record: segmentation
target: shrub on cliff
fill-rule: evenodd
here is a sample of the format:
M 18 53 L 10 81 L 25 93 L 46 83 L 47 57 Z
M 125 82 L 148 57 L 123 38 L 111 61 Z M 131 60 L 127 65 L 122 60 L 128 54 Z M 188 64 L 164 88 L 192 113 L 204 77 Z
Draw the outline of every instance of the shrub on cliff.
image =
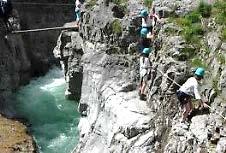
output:
M 144 5 L 149 8 L 153 5 L 152 4 L 153 0 L 144 0 Z
M 190 43 L 194 43 L 194 44 L 200 41 L 198 40 L 200 39 L 199 36 L 204 34 L 204 31 L 201 25 L 202 24 L 194 24 L 191 26 L 184 27 L 182 34 L 186 41 Z
M 118 5 L 122 5 L 126 3 L 128 1 L 126 0 L 112 0 L 112 2 Z
M 202 16 L 203 17 L 210 17 L 211 15 L 212 6 L 202 1 L 201 1 L 197 10 Z
M 220 1 L 219 1 L 214 4 L 213 13 L 216 18 L 217 23 L 222 25 L 226 25 L 226 2 Z
M 225 29 L 223 30 L 222 31 L 222 40 L 226 41 L 226 29 Z
M 97 0 L 89 0 L 86 5 L 87 8 L 91 8 L 96 4 Z
M 112 23 L 111 26 L 113 34 L 114 33 L 118 35 L 120 35 L 122 32 L 122 27 L 120 22 L 119 19 L 115 19 Z

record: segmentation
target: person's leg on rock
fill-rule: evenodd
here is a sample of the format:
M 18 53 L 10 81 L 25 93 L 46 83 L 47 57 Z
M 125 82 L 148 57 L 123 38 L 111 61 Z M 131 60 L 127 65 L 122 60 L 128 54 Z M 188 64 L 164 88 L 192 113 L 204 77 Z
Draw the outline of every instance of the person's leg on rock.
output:
M 186 121 L 187 118 L 190 113 L 191 113 L 192 109 L 191 102 L 190 98 L 185 98 L 187 99 L 183 99 L 185 100 L 185 104 L 183 106 L 182 119 L 181 121 L 183 122 Z
M 141 91 L 141 100 L 145 100 L 146 99 L 146 95 L 145 91 L 147 83 L 147 75 L 143 76 L 145 77 L 142 77 Z

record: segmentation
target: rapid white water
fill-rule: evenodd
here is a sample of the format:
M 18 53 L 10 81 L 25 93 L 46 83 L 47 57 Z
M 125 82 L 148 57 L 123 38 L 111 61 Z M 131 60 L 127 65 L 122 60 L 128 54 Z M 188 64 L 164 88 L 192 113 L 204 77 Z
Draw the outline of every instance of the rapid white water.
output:
M 65 84 L 63 73 L 59 68 L 53 68 L 43 77 L 38 78 L 30 82 L 30 84 L 21 88 L 15 95 L 16 99 L 15 103 L 14 108 L 19 116 L 28 120 L 31 125 L 31 132 L 34 137 L 39 149 L 40 153 L 69 153 L 75 146 L 77 142 L 78 138 L 78 133 L 77 126 L 79 118 L 79 115 L 77 111 L 77 103 L 73 101 L 66 100 L 64 96 Z

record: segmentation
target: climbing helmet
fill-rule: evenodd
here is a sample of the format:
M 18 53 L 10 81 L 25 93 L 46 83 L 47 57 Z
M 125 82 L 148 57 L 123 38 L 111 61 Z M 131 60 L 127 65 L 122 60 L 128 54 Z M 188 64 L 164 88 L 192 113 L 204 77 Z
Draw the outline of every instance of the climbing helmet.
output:
M 149 54 L 151 51 L 151 49 L 149 48 L 144 48 L 143 51 L 144 54 Z
M 140 12 L 140 15 L 143 17 L 147 17 L 148 15 L 148 11 L 144 9 Z
M 147 37 L 148 32 L 149 32 L 147 28 L 142 28 L 140 32 L 141 37 Z
M 196 69 L 195 74 L 196 75 L 200 77 L 203 77 L 205 73 L 205 69 L 201 67 L 200 67 Z

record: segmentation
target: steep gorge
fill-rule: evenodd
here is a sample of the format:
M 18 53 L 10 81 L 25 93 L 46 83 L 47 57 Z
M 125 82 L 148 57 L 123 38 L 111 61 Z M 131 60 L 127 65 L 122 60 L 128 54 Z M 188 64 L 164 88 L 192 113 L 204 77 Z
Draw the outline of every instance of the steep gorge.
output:
M 1 69 L 0 76 L 0 113 L 9 118 L 17 118 L 16 113 L 13 109 L 12 104 L 13 104 L 12 93 L 18 90 L 20 86 L 27 84 L 32 78 L 45 74 L 53 64 L 58 63 L 53 56 L 52 51 L 55 45 L 56 39 L 60 32 L 55 31 L 38 33 L 29 33 L 21 35 L 12 35 L 10 34 L 5 37 L 7 33 L 2 19 L 0 19 L 0 49 L 1 53 L 0 62 Z M 29 1 L 34 4 L 25 5 L 23 1 L 13 1 L 13 5 L 14 9 L 13 14 L 13 26 L 14 30 L 25 29 L 29 29 L 59 26 L 62 26 L 65 22 L 73 21 L 73 4 L 64 6 L 44 5 L 41 4 L 48 1 Z M 6 119 L 2 116 L 0 116 L 1 124 L 0 136 L 5 140 L 0 143 L 0 152 L 37 152 L 32 137 L 27 134 L 27 128 L 22 124 L 17 121 Z M 49 1 L 49 3 L 64 3 L 61 1 Z M 33 3 L 42 3 L 38 5 Z
M 171 1 L 165 0 L 155 0 L 156 9 L 161 12 L 164 18 L 164 23 L 158 30 L 158 35 L 156 39 L 155 50 L 151 55 L 154 67 L 152 77 L 149 83 L 148 96 L 148 101 L 139 101 L 137 86 L 139 80 L 138 67 L 137 44 L 140 22 L 140 18 L 128 15 L 127 9 L 131 12 L 143 7 L 139 1 L 132 0 L 127 3 L 126 12 L 124 5 L 116 4 L 106 0 L 97 0 L 95 5 L 88 2 L 83 18 L 82 25 L 79 33 L 74 31 L 65 31 L 60 34 L 57 46 L 54 50 L 55 57 L 59 59 L 65 72 L 65 78 L 68 84 L 66 93 L 69 98 L 80 99 L 79 110 L 82 117 L 79 124 L 80 134 L 80 139 L 75 151 L 80 153 L 99 152 L 132 152 L 136 153 L 159 152 L 179 153 L 184 152 L 190 153 L 195 152 L 225 152 L 225 143 L 226 131 L 225 122 L 218 114 L 225 115 L 225 54 L 225 41 L 221 36 L 222 26 L 214 22 L 214 17 L 202 18 L 202 25 L 205 29 L 204 34 L 200 37 L 202 43 L 196 51 L 197 43 L 189 44 L 181 34 L 184 28 L 172 21 L 169 17 L 176 14 L 178 18 L 198 7 L 199 1 L 175 0 Z M 8 96 L 22 84 L 26 83 L 31 76 L 44 73 L 52 62 L 52 54 L 50 49 L 57 36 L 57 32 L 46 37 L 46 33 L 39 34 L 35 33 L 28 36 L 14 36 L 9 38 L 12 48 L 9 47 L 4 39 L 4 31 L 1 31 L 0 44 L 4 57 L 0 58 L 2 67 L 1 72 L 1 105 L 8 105 Z M 208 74 L 202 90 L 211 103 L 212 110 L 208 113 L 195 114 L 189 125 L 179 123 L 179 108 L 175 93 L 177 86 L 161 74 L 161 72 L 181 84 L 191 73 L 191 67 L 207 65 Z M 49 8 L 26 8 L 26 6 L 20 6 L 19 11 L 23 28 L 30 28 L 55 26 Z M 38 16 L 35 22 L 26 11 L 34 13 L 38 11 L 47 12 L 47 16 Z M 64 18 L 64 12 L 57 22 L 62 23 L 69 20 Z M 11 113 L 7 108 L 1 112 Z M 198 55 L 190 57 L 192 53 Z M 24 149 L 17 149 L 18 153 Z M 213 141 L 218 142 L 216 146 Z M 64 11 L 68 9 L 60 8 Z

